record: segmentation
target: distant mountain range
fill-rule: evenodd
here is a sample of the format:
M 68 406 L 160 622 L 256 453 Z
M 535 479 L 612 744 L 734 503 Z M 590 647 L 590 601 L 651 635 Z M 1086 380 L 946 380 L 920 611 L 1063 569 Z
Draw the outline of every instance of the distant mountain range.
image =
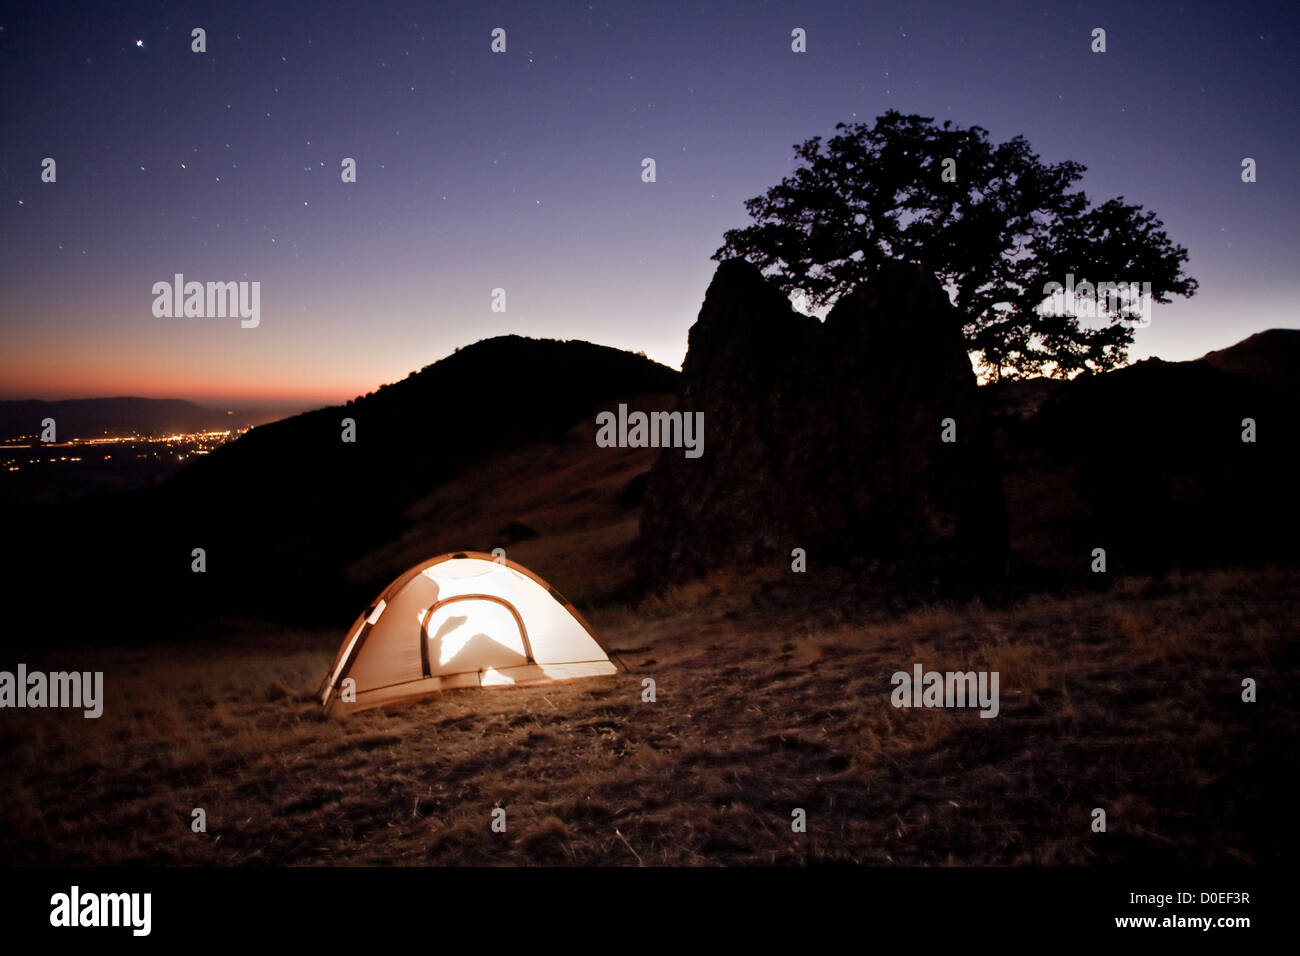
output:
M 84 439 L 108 436 L 139 435 L 149 437 L 203 431 L 233 429 L 265 423 L 284 416 L 287 412 L 270 407 L 226 410 L 204 407 L 185 400 L 130 397 L 110 397 L 51 401 L 31 400 L 0 400 L 0 442 L 39 435 L 43 420 L 51 418 L 55 421 L 57 440 Z

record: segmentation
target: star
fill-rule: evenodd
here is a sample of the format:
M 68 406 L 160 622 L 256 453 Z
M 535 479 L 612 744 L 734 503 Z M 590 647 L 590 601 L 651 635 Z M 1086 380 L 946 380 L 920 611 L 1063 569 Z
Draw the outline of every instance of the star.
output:
M 138 39 L 134 42 L 137 48 L 141 48 L 144 46 L 144 42 L 142 39 Z

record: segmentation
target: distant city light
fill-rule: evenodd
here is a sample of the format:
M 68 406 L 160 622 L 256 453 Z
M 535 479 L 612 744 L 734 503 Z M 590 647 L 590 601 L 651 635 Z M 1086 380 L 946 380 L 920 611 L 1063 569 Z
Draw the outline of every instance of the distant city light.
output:
M 85 446 L 122 445 L 127 453 L 121 460 L 157 459 L 162 458 L 184 462 L 196 456 L 206 455 L 219 446 L 244 434 L 249 427 L 235 429 L 209 430 L 187 433 L 175 433 L 162 436 L 143 436 L 137 433 L 88 438 L 76 438 L 61 442 L 43 443 L 32 440 L 32 436 L 23 436 L 0 444 L 0 472 L 18 472 L 29 466 L 64 463 L 77 464 L 84 462 L 82 456 L 66 452 Z M 94 463 L 109 462 L 115 457 L 109 453 L 89 460 Z M 49 450 L 47 457 L 30 457 L 36 449 Z M 98 466 L 102 468 L 117 468 L 117 465 Z

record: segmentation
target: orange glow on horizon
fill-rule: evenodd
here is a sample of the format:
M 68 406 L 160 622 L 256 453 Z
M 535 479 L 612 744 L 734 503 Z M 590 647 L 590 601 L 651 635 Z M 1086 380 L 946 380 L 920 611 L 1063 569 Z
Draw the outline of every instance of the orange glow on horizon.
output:
M 0 400 L 34 399 L 48 401 L 87 398 L 130 397 L 186 400 L 202 405 L 298 404 L 317 407 L 341 404 L 379 388 L 381 383 L 355 381 L 351 382 L 289 381 L 282 379 L 270 382 L 233 377 L 224 381 L 199 383 L 192 379 L 155 378 L 147 380 L 106 375 L 102 376 L 82 375 L 68 380 L 61 376 L 28 376 L 0 384 Z
M 0 400 L 31 399 L 51 401 L 64 399 L 126 397 L 186 400 L 208 406 L 276 404 L 316 407 L 340 404 L 404 379 L 411 370 L 426 363 L 405 367 L 406 361 L 388 358 L 366 361 L 296 351 L 287 362 L 281 351 L 269 349 L 230 348 L 196 344 L 176 354 L 156 344 L 127 352 L 115 344 L 82 342 L 67 350 L 36 349 L 20 343 L 0 362 Z

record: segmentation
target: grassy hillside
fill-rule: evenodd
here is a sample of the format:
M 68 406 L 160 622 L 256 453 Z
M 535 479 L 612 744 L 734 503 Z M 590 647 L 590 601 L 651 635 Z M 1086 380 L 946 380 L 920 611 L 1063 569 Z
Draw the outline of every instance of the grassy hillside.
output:
M 418 499 L 403 513 L 405 529 L 395 538 L 348 565 L 347 580 L 357 583 L 389 582 L 411 566 L 434 555 L 457 550 L 489 551 L 498 546 L 505 548 L 509 557 L 531 568 L 544 569 L 547 580 L 570 599 L 584 606 L 622 596 L 633 580 L 632 550 L 637 539 L 640 509 L 639 486 L 659 450 L 600 448 L 595 444 L 595 419 L 574 425 L 559 441 L 531 442 L 486 458 L 478 468 L 444 483 Z M 670 394 L 629 396 L 629 407 L 647 411 L 671 409 L 677 400 Z
M 592 621 L 631 669 L 627 674 L 543 687 L 452 691 L 406 707 L 323 720 L 311 696 L 342 634 L 243 631 L 202 650 L 180 644 L 148 652 L 96 648 L 27 657 L 30 666 L 103 668 L 109 702 L 101 719 L 45 710 L 3 724 L 0 765 L 9 792 L 0 807 L 0 853 L 4 863 L 297 864 L 697 864 L 849 862 L 875 864 L 1281 863 L 1282 782 L 1296 769 L 1292 743 L 1299 672 L 1292 624 L 1300 610 L 1300 573 L 1290 569 L 1117 579 L 1110 592 L 1041 596 L 1000 610 L 975 603 L 900 608 L 885 595 L 854 597 L 834 574 L 781 575 L 756 582 L 725 576 L 682 588 L 640 607 L 606 606 Z M 890 674 L 917 662 L 936 669 L 989 667 L 1001 674 L 1001 714 L 987 721 L 974 711 L 894 709 L 889 703 Z M 1243 676 L 1259 681 L 1260 704 L 1240 702 Z M 508 832 L 492 834 L 488 816 L 497 805 L 507 809 Z M 792 809 L 807 810 L 808 833 L 791 833 Z M 189 831 L 194 807 L 206 809 L 208 833 Z M 1089 829 L 1094 807 L 1107 810 L 1107 833 Z M 655 703 L 640 700 L 646 676 L 658 684 Z

